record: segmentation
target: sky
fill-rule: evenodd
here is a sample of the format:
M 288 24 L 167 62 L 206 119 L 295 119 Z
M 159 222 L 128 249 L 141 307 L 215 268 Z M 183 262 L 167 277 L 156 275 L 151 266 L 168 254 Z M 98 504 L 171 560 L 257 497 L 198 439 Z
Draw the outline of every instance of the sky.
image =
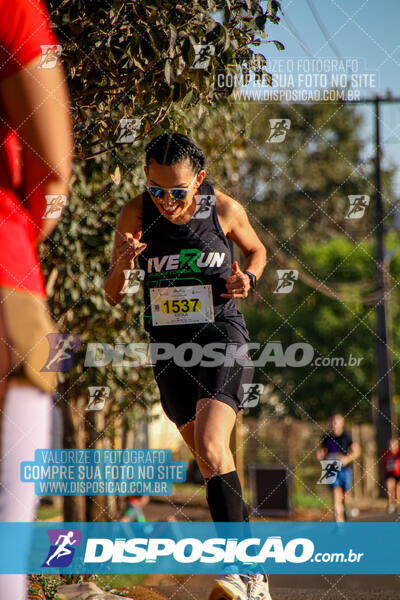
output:
M 311 3 L 340 56 L 347 58 L 357 58 L 364 62 L 366 71 L 373 71 L 377 73 L 378 87 L 373 91 L 383 95 L 390 89 L 394 95 L 400 94 L 400 39 L 399 35 L 400 15 L 400 0 L 394 0 L 322 0 L 287 0 L 283 0 L 282 5 L 284 14 L 278 26 L 268 26 L 269 35 L 275 34 L 278 39 L 284 43 L 287 55 L 295 57 L 308 57 L 307 53 L 291 30 L 290 25 L 295 29 L 302 43 L 313 56 L 336 58 L 336 54 L 321 31 L 310 7 Z
M 306 90 L 305 71 L 318 63 L 315 59 L 327 58 L 331 69 L 338 71 L 332 59 L 340 58 L 348 60 L 348 77 L 354 76 L 354 85 L 360 97 L 386 96 L 388 92 L 400 98 L 400 0 L 308 0 L 284 0 L 280 2 L 284 13 L 278 26 L 267 23 L 266 30 L 270 39 L 276 38 L 285 45 L 285 50 L 280 52 L 271 44 L 262 44 L 260 51 L 271 60 L 271 67 L 274 60 L 284 63 L 279 67 L 276 61 L 275 68 L 288 72 L 290 65 L 294 65 L 295 76 L 295 87 Z M 381 129 L 383 141 L 384 161 L 394 161 L 399 167 L 396 182 L 397 193 L 400 199 L 400 103 L 384 105 L 381 114 Z M 365 118 L 364 132 L 367 139 L 372 139 L 374 122 L 372 106 L 362 108 Z M 372 145 L 366 144 L 366 152 L 373 152 Z M 313 82 L 318 86 L 320 74 Z M 320 24 L 327 34 L 321 31 Z M 282 87 L 286 83 L 282 79 Z

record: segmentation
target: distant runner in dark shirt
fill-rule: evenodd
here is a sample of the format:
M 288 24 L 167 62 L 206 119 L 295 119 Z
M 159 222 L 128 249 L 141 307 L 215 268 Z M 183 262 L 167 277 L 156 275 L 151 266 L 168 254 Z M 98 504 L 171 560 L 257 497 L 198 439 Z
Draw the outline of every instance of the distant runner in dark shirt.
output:
M 325 435 L 322 441 L 321 446 L 327 450 L 327 456 L 329 459 L 330 455 L 347 455 L 349 450 L 353 443 L 351 435 L 347 432 L 343 431 L 342 435 L 336 436 L 332 433 Z
M 344 430 L 344 419 L 343 415 L 339 413 L 334 413 L 330 419 L 331 431 L 324 436 L 318 449 L 316 455 L 318 460 L 324 460 L 329 461 L 326 465 L 319 483 L 328 483 L 333 493 L 335 521 L 342 522 L 345 520 L 345 507 L 347 496 L 352 484 L 352 470 L 350 464 L 359 457 L 361 453 L 359 445 L 354 442 L 350 434 Z

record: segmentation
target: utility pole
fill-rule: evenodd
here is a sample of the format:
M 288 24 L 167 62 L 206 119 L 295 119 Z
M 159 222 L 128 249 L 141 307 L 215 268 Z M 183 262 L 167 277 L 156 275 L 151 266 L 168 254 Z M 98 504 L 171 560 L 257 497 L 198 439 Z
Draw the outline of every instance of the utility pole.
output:
M 391 342 L 388 302 L 388 275 L 385 262 L 384 235 L 385 231 L 384 222 L 384 212 L 382 198 L 381 163 L 380 108 L 381 103 L 400 103 L 400 98 L 389 97 L 382 98 L 378 97 L 373 98 L 343 101 L 347 103 L 360 104 L 374 104 L 375 120 L 375 202 L 376 268 L 377 300 L 376 304 L 377 368 L 378 379 L 377 384 L 377 416 L 376 414 L 378 456 L 378 460 L 388 447 L 388 441 L 393 435 L 395 424 L 395 415 L 393 407 L 393 386 L 392 365 L 390 348 Z M 384 495 L 384 476 L 382 460 L 379 462 L 381 489 L 381 495 Z
M 376 275 L 377 281 L 376 326 L 377 341 L 378 401 L 377 430 L 378 458 L 382 456 L 388 446 L 388 440 L 393 436 L 394 416 L 392 399 L 393 395 L 392 363 L 389 342 L 391 338 L 389 334 L 387 273 L 385 261 L 384 242 L 384 213 L 382 199 L 381 170 L 380 104 L 381 100 L 377 97 L 374 102 L 375 112 L 375 144 L 376 148 L 375 183 L 376 190 L 375 197 L 376 233 L 376 256 L 377 266 Z M 381 482 L 384 475 L 381 462 L 380 463 L 380 476 Z

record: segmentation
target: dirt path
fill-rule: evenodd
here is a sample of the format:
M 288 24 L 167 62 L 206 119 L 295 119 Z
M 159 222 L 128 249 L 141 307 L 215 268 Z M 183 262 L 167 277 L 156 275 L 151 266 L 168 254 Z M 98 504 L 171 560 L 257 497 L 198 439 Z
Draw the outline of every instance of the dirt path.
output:
M 400 576 L 347 575 L 343 576 L 321 575 L 291 576 L 277 575 L 271 577 L 270 584 L 271 593 L 273 600 L 326 600 L 400 600 Z M 169 600 L 207 600 L 209 591 L 215 576 L 204 575 L 182 576 L 177 577 L 164 575 L 151 575 L 143 582 L 143 586 L 148 589 L 161 594 Z
M 400 600 L 400 575 L 346 575 L 342 576 L 324 575 L 276 575 L 271 577 L 270 582 L 271 595 L 274 600 Z M 215 576 L 205 575 L 179 576 L 154 574 L 147 577 L 140 586 L 134 588 L 126 589 L 128 597 L 134 600 L 208 600 L 209 591 Z M 165 521 L 173 515 L 178 521 L 210 521 L 208 509 L 204 506 L 195 506 L 152 502 L 146 509 L 146 515 L 149 521 Z M 400 521 L 399 515 L 387 515 L 380 506 L 373 509 L 362 510 L 356 521 Z M 318 521 L 322 520 L 318 510 L 313 514 L 309 510 L 305 516 L 299 511 L 295 520 Z M 62 520 L 60 518 L 48 520 Z
M 337 600 L 400 600 L 400 576 L 315 576 L 286 576 L 278 575 L 271 578 L 270 587 L 273 600 Z M 147 577 L 143 584 L 130 588 L 119 589 L 129 598 L 133 600 L 208 600 L 209 593 L 214 577 L 206 575 L 180 576 L 164 575 L 152 575 Z M 32 595 L 29 600 L 36 600 L 40 596 Z M 87 596 L 82 594 L 82 598 Z

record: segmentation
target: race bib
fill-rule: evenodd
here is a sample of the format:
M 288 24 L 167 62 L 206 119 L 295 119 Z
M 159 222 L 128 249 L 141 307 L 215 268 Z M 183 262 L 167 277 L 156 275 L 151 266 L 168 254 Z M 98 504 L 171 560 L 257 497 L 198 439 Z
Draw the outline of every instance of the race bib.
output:
M 150 295 L 152 318 L 152 326 L 189 324 L 214 322 L 214 310 L 212 296 L 212 289 L 211 285 L 196 285 L 192 286 L 186 286 L 155 288 L 150 288 Z

